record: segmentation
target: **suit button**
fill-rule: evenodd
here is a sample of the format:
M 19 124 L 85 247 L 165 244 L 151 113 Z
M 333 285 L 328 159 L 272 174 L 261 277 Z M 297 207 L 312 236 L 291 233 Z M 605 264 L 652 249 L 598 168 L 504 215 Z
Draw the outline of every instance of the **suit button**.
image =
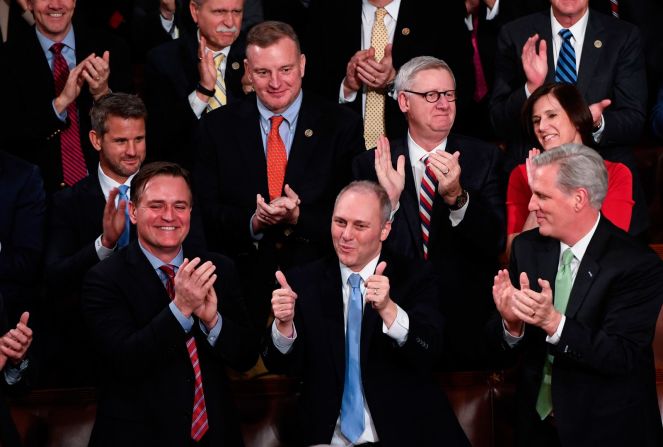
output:
M 63 188 L 67 185 L 63 182 L 60 183 L 60 188 Z

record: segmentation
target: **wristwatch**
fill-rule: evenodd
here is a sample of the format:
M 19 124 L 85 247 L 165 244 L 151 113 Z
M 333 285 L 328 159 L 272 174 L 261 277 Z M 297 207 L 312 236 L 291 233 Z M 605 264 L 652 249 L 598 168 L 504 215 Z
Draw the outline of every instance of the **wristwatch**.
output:
M 456 197 L 456 199 L 455 203 L 449 206 L 449 209 L 454 211 L 460 209 L 464 206 L 465 206 L 468 200 L 468 194 L 466 190 L 462 189 L 460 194 Z

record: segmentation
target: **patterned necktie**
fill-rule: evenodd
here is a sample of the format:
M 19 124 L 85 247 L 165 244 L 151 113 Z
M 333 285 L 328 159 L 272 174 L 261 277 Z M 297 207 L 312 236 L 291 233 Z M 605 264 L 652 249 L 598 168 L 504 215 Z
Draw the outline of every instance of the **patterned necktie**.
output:
M 562 263 L 561 267 L 558 271 L 555 282 L 554 301 L 554 306 L 557 311 L 564 314 L 568 303 L 572 286 L 572 273 L 571 262 L 575 258 L 570 248 L 567 248 L 562 255 Z M 542 421 L 551 413 L 553 408 L 552 401 L 551 385 L 552 379 L 552 366 L 554 358 L 552 355 L 547 355 L 544 363 L 543 372 L 543 376 L 538 395 L 536 405 L 536 409 Z
M 612 16 L 616 18 L 619 18 L 619 4 L 618 0 L 610 0 L 610 7 Z
M 379 136 L 385 134 L 385 96 L 384 92 L 378 91 L 367 86 L 364 120 L 364 133 L 366 148 L 370 148 L 375 147 Z M 383 8 L 377 8 L 371 34 L 371 47 L 375 49 L 375 53 L 374 57 L 377 62 L 381 61 L 384 56 L 385 47 L 388 43 L 388 34 L 384 21 L 387 11 Z
M 271 128 L 267 140 L 267 171 L 269 195 L 271 200 L 281 196 L 287 163 L 287 156 L 285 146 L 279 132 L 279 128 L 285 117 L 275 115 L 270 118 L 271 124 Z
M 437 178 L 429 166 L 428 155 L 424 156 L 420 161 L 425 164 L 425 168 L 421 183 L 419 198 L 419 213 L 421 224 L 423 243 L 423 249 L 424 259 L 428 260 L 428 245 L 430 229 L 430 223 L 432 214 L 434 198 L 435 198 L 438 182 Z
M 67 116 L 69 124 L 60 134 L 61 155 L 62 159 L 63 179 L 65 184 L 71 186 L 83 178 L 87 176 L 87 170 L 81 146 L 80 137 L 78 115 L 76 101 L 73 101 L 67 108 Z M 65 85 L 69 75 L 69 68 L 65 59 L 62 54 L 64 43 L 54 43 L 49 50 L 54 54 L 53 63 L 53 71 L 55 91 L 55 95 L 59 96 Z
M 576 57 L 575 51 L 571 43 L 571 39 L 573 35 L 569 29 L 563 29 L 558 32 L 562 39 L 562 43 L 559 54 L 555 74 L 555 81 L 570 84 L 576 84 L 577 80 Z
M 129 206 L 129 198 L 127 194 L 129 187 L 128 185 L 119 185 L 118 203 L 123 200 L 126 202 L 125 213 L 125 223 L 123 232 L 120 237 L 117 244 L 119 248 L 127 246 L 129 242 L 130 236 L 130 229 Z
M 354 444 L 365 430 L 364 411 L 364 400 L 361 382 L 360 350 L 361 327 L 363 308 L 363 300 L 360 288 L 361 276 L 354 272 L 348 279 L 351 290 L 348 306 L 347 326 L 346 331 L 345 374 L 340 421 L 342 434 Z
M 216 78 L 215 91 L 214 96 L 209 98 L 208 102 L 207 111 L 213 110 L 224 105 L 226 105 L 227 101 L 226 90 L 225 82 L 220 68 L 225 56 L 223 53 L 219 53 L 214 57 L 216 69 Z
M 486 95 L 488 91 L 488 88 L 482 64 L 478 47 L 478 37 L 477 39 L 479 22 L 477 14 L 473 14 L 473 29 L 471 35 L 471 40 L 473 48 L 473 61 L 475 76 L 475 89 L 473 97 L 475 102 L 480 102 Z
M 186 344 L 190 359 L 193 367 L 195 383 L 193 409 L 191 431 L 191 438 L 195 441 L 200 441 L 203 437 L 209 428 L 204 395 L 201 371 L 198 358 L 196 342 L 193 335 L 189 335 Z M 175 273 L 173 265 L 163 265 L 158 268 L 167 275 L 166 287 L 167 292 L 172 301 L 175 296 L 175 292 L 174 281 Z

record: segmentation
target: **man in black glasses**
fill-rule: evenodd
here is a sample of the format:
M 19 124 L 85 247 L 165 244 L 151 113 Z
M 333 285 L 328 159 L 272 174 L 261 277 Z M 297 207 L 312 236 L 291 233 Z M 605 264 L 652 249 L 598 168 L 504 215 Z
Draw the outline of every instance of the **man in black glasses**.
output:
M 391 234 L 385 244 L 392 249 L 415 258 L 423 258 L 432 264 L 437 272 L 450 280 L 441 282 L 440 308 L 448 319 L 444 367 L 448 369 L 483 368 L 487 362 L 483 347 L 483 327 L 492 309 L 490 298 L 494 272 L 505 240 L 504 195 L 497 176 L 501 159 L 499 150 L 494 146 L 478 140 L 450 133 L 456 116 L 456 84 L 452 71 L 444 61 L 433 57 L 423 56 L 414 58 L 402 66 L 395 80 L 399 106 L 408 121 L 408 133 L 396 139 L 379 138 L 377 148 L 357 156 L 353 166 L 355 178 L 376 180 L 387 190 L 394 210 Z

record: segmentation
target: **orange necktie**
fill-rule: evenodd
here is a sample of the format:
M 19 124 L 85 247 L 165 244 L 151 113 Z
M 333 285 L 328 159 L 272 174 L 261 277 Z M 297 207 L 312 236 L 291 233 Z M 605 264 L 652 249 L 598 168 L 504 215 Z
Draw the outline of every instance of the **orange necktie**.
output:
M 279 127 L 285 117 L 275 115 L 270 118 L 271 124 L 271 128 L 267 140 L 267 171 L 269 195 L 271 200 L 281 196 L 287 163 L 287 157 L 284 143 L 279 133 Z

